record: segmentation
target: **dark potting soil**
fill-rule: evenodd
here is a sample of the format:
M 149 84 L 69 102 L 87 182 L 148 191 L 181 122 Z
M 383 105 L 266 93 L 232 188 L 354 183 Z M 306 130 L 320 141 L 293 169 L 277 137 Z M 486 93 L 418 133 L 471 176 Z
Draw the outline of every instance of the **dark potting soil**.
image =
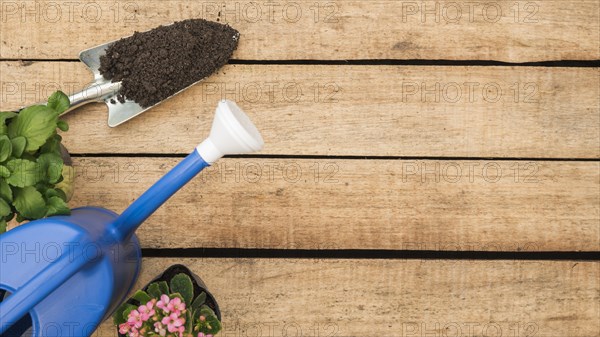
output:
M 192 84 L 210 75 L 227 63 L 237 46 L 239 38 L 239 32 L 227 25 L 200 19 L 189 19 L 166 26 L 162 26 L 146 32 L 137 32 L 130 37 L 124 38 L 111 45 L 100 59 L 101 65 L 99 69 L 104 78 L 113 82 L 122 82 L 122 86 L 118 96 L 119 101 L 123 102 L 127 99 L 135 101 L 143 107 L 149 107 L 187 87 Z

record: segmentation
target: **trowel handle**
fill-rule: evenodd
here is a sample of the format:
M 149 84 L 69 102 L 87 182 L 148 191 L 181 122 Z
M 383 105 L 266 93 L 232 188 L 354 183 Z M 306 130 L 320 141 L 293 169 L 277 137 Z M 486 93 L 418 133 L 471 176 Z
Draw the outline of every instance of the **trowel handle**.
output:
M 134 233 L 138 226 L 154 212 L 175 193 L 201 171 L 209 165 L 199 154 L 197 151 L 194 151 L 158 181 L 129 206 L 117 219 L 111 226 L 110 230 L 115 238 L 119 240 L 125 240 Z
M 62 113 L 61 116 L 84 105 L 89 103 L 100 102 L 106 98 L 112 96 L 121 89 L 121 82 L 113 83 L 109 81 L 101 80 L 90 85 L 81 91 L 76 93 L 74 93 L 69 96 L 70 106 L 67 110 Z M 36 103 L 35 105 L 46 105 L 47 102 Z M 20 111 L 28 107 L 28 105 L 17 110 Z
M 99 102 L 108 97 L 113 95 L 120 90 L 121 86 L 121 82 L 114 83 L 109 81 L 100 81 L 92 84 L 81 91 L 70 95 L 69 98 L 70 103 L 70 107 L 64 112 L 60 115 L 63 115 L 86 104 L 95 102 Z

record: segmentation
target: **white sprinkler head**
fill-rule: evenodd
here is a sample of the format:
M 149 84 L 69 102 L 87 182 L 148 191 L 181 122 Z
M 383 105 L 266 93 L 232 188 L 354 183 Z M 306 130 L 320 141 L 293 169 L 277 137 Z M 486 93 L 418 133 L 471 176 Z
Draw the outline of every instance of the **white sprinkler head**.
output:
M 196 148 L 200 156 L 209 164 L 213 163 L 224 155 L 249 153 L 261 150 L 264 146 L 264 142 L 258 130 L 249 118 L 234 101 L 226 100 L 221 100 L 218 105 L 216 110 L 214 119 L 209 137 Z

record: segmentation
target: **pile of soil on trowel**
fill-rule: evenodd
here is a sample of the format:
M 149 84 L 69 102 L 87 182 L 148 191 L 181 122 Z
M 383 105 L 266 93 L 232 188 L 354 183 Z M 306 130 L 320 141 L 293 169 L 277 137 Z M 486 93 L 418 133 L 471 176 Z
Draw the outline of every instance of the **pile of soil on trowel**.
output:
M 227 25 L 200 19 L 190 19 L 166 26 L 162 26 L 146 32 L 137 32 L 131 36 L 117 41 L 108 48 L 105 55 L 100 58 L 101 65 L 99 69 L 104 78 L 113 82 L 122 82 L 122 86 L 117 96 L 119 101 L 132 100 L 144 107 L 151 106 L 204 78 L 209 76 L 228 62 L 237 46 L 239 38 L 239 32 Z

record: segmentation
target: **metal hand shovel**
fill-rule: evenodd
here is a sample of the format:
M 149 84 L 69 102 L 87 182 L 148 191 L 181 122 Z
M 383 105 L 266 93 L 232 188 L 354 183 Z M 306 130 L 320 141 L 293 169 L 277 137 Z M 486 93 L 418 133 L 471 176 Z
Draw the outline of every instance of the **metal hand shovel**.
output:
M 116 40 L 82 51 L 79 56 L 80 60 L 87 66 L 94 76 L 93 83 L 80 92 L 69 95 L 71 106 L 63 114 L 78 108 L 84 104 L 96 102 L 105 102 L 108 107 L 109 118 L 107 123 L 111 127 L 115 127 L 131 119 L 170 98 L 201 81 L 202 79 L 190 85 L 167 98 L 153 105 L 144 108 L 137 103 L 131 100 L 126 100 L 122 104 L 116 96 L 121 88 L 121 82 L 112 82 L 104 78 L 99 72 L 100 64 L 100 57 L 105 55 L 107 49 L 118 40 Z M 239 39 L 239 33 L 231 37 L 235 40 Z
M 164 202 L 202 170 L 224 155 L 247 153 L 260 150 L 264 144 L 261 135 L 249 119 L 235 103 L 230 101 L 221 101 L 217 108 L 210 136 L 189 155 L 141 196 L 120 215 L 106 209 L 95 207 L 75 208 L 70 216 L 59 216 L 33 221 L 18 227 L 0 236 L 0 336 L 90 336 L 99 324 L 111 314 L 124 299 L 135 283 L 141 265 L 141 252 L 135 230 Z

